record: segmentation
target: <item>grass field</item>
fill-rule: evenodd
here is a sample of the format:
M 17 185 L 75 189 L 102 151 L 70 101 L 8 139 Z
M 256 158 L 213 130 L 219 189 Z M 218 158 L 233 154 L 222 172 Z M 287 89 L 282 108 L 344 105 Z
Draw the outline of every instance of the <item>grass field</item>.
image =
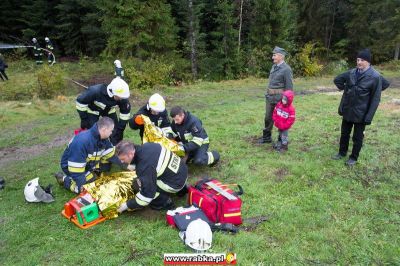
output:
M 269 145 L 255 145 L 255 139 L 261 134 L 264 112 L 264 91 L 266 80 L 249 79 L 216 83 L 203 82 L 188 86 L 167 88 L 160 92 L 167 97 L 167 108 L 180 104 L 201 118 L 211 140 L 211 148 L 220 150 L 222 161 L 214 168 L 189 166 L 190 184 L 204 176 L 210 176 L 231 183 L 241 184 L 244 189 L 242 214 L 244 218 L 267 216 L 269 220 L 252 229 L 235 235 L 214 232 L 211 253 L 236 252 L 239 265 L 353 264 L 400 265 L 400 183 L 399 179 L 400 155 L 400 104 L 400 85 L 383 92 L 381 104 L 372 123 L 365 131 L 365 142 L 357 166 L 351 169 L 347 168 L 343 161 L 332 161 L 329 157 L 337 152 L 341 118 L 336 114 L 341 95 L 337 93 L 298 94 L 294 101 L 297 112 L 297 120 L 289 135 L 290 139 L 289 152 L 282 154 L 275 153 Z M 71 96 L 64 99 L 43 101 L 34 99 L 18 102 L 0 102 L 0 175 L 6 179 L 6 188 L 0 191 L 0 265 L 161 265 L 164 253 L 190 252 L 179 239 L 178 232 L 165 225 L 165 213 L 148 210 L 128 213 L 87 230 L 80 230 L 60 215 L 64 203 L 75 196 L 57 185 L 51 174 L 59 170 L 59 160 L 65 146 L 79 122 L 74 106 L 75 98 Z M 41 185 L 54 184 L 56 200 L 53 204 L 32 204 L 25 201 L 23 191 L 25 184 L 34 177 L 40 177 Z M 309 79 L 295 79 L 296 92 L 333 87 L 332 77 Z M 137 110 L 152 92 L 134 92 L 133 111 Z M 9 70 L 9 75 L 15 86 L 22 86 L 23 80 L 30 79 L 22 74 L 13 74 Z M 138 132 L 126 129 L 125 138 L 138 142 Z M 174 198 L 178 205 L 186 203 L 183 199 Z M 389 77 L 398 78 L 397 73 L 386 73 Z

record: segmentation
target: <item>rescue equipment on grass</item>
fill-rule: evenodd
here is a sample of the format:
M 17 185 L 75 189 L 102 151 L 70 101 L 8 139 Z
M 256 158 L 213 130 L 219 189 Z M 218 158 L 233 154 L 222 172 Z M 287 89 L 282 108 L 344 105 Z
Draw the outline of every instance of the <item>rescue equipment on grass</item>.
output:
M 187 228 L 190 222 L 199 219 L 203 220 L 210 224 L 210 222 L 202 210 L 195 206 L 192 206 L 188 207 L 179 207 L 174 210 L 168 210 L 166 214 L 166 219 L 167 223 L 173 227 L 177 227 L 176 228 L 181 231 L 186 231 Z
M 142 118 L 144 122 L 143 144 L 147 142 L 152 142 L 161 144 L 164 147 L 169 150 L 173 152 L 177 155 L 181 157 L 185 156 L 185 152 L 183 148 L 175 141 L 167 138 L 163 133 L 161 129 L 152 124 L 150 118 L 144 115 L 140 115 Z
M 211 248 L 212 242 L 212 232 L 209 224 L 201 219 L 197 219 L 189 223 L 185 232 L 180 232 L 179 235 L 186 245 L 193 249 L 197 251 L 203 251 L 207 250 Z
M 195 186 L 189 186 L 188 190 L 188 204 L 197 206 L 202 209 L 211 222 L 216 223 L 230 223 L 236 225 L 242 224 L 241 211 L 242 200 L 238 196 L 243 194 L 243 190 L 240 185 L 234 184 L 239 188 L 239 192 L 235 192 L 227 187 L 231 185 L 223 184 L 215 179 L 204 179 L 197 182 Z
M 31 202 L 42 202 L 49 203 L 55 201 L 54 197 L 52 193 L 52 185 L 48 185 L 48 186 L 44 188 L 45 187 L 40 186 L 39 182 L 39 178 L 35 178 L 35 179 L 30 180 L 26 185 L 24 189 L 24 194 L 26 201 Z

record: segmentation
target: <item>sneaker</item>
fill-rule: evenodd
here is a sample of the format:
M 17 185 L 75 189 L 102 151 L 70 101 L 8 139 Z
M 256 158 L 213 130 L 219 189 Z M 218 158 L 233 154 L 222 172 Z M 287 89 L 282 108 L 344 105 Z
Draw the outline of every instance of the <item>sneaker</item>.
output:
M 336 154 L 331 157 L 333 160 L 339 160 L 345 157 L 346 156 L 339 153 Z
M 352 158 L 350 158 L 345 162 L 345 166 L 346 165 L 350 167 L 354 166 L 357 162 L 357 161 Z
M 63 186 L 64 185 L 64 181 L 65 175 L 63 172 L 57 172 L 59 173 L 55 173 L 54 176 L 56 178 L 57 182 L 60 186 Z

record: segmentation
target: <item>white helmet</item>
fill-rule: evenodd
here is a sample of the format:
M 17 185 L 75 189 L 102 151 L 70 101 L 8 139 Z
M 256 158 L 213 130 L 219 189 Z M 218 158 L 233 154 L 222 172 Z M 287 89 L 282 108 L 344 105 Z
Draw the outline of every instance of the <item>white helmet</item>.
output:
M 51 186 L 48 187 L 44 189 L 39 185 L 39 178 L 36 178 L 31 180 L 25 185 L 24 191 L 25 199 L 29 202 L 42 202 L 49 203 L 54 201 L 55 200 L 52 194 L 51 193 Z
M 165 109 L 165 101 L 163 97 L 160 94 L 156 93 L 149 98 L 148 107 L 149 108 L 154 111 L 159 113 L 164 111 Z
M 125 99 L 129 98 L 130 94 L 129 87 L 127 83 L 122 79 L 119 77 L 115 77 L 107 87 L 107 91 L 109 96 L 111 97 L 113 96 L 117 96 L 121 98 Z
M 114 65 L 119 68 L 121 68 L 122 67 L 121 62 L 121 61 L 117 59 L 117 60 L 114 61 Z
M 37 39 L 36 38 L 32 38 L 32 42 L 35 43 L 37 42 Z
M 45 37 L 45 41 L 48 42 L 51 40 L 47 37 Z
M 190 222 L 185 232 L 180 232 L 179 234 L 181 238 L 185 243 L 187 245 L 193 249 L 197 251 L 203 251 L 207 250 L 211 247 L 212 241 L 212 232 L 210 227 L 208 223 L 201 219 L 197 219 L 191 222 Z

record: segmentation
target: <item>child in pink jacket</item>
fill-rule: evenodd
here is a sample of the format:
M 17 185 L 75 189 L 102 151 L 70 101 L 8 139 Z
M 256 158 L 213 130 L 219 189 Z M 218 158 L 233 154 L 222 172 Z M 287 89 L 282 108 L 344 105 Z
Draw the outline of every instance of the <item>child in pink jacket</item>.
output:
M 292 104 L 294 98 L 294 94 L 292 90 L 287 90 L 283 92 L 281 101 L 277 103 L 276 107 L 274 109 L 272 117 L 274 124 L 278 129 L 279 132 L 278 141 L 274 146 L 274 149 L 280 152 L 284 152 L 288 150 L 288 131 L 295 122 L 295 108 Z

